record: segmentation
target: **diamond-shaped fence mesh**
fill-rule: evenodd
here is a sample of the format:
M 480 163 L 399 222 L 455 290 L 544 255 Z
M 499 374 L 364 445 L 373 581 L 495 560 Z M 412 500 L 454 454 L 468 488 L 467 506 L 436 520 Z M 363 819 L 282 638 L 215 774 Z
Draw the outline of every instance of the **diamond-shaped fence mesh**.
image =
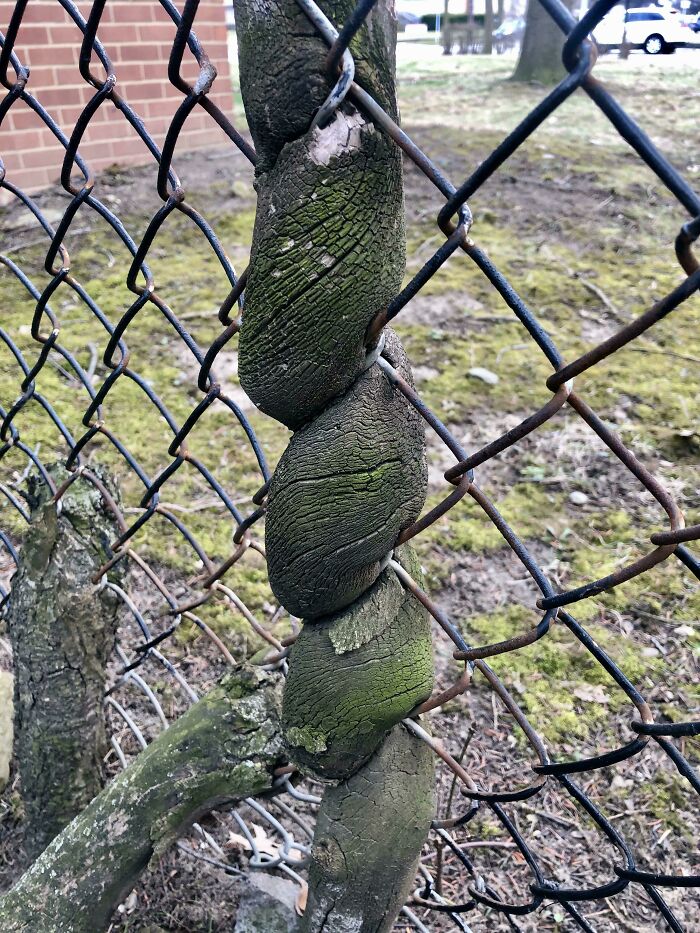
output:
M 578 606 L 670 560 L 700 578 L 700 562 L 693 550 L 700 524 L 687 526 L 675 498 L 590 405 L 573 382 L 681 309 L 700 287 L 700 267 L 692 249 L 700 230 L 700 198 L 595 75 L 596 48 L 588 36 L 615 1 L 598 0 L 579 22 L 559 0 L 539 0 L 566 37 L 563 56 L 567 74 L 465 180 L 452 181 L 354 80 L 350 41 L 370 12 L 375 0 L 361 0 L 346 23 L 331 23 L 313 0 L 297 1 L 330 49 L 328 65 L 338 83 L 326 106 L 330 114 L 346 97 L 393 141 L 434 187 L 436 224 L 445 240 L 371 326 L 375 338 L 455 256 L 479 270 L 552 370 L 542 389 L 543 406 L 478 450 L 468 450 L 382 356 L 376 362 L 424 418 L 427 429 L 455 460 L 445 472 L 446 497 L 400 536 L 402 544 L 468 499 L 489 518 L 539 592 L 528 629 L 503 641 L 475 646 L 466 641 L 458 625 L 394 562 L 401 583 L 428 608 L 462 668 L 455 683 L 426 702 L 415 715 L 443 706 L 466 691 L 477 673 L 493 690 L 495 716 L 509 717 L 532 764 L 504 768 L 482 787 L 448 750 L 450 735 L 429 736 L 414 720 L 407 721 L 444 762 L 464 802 L 461 812 L 436 820 L 413 895 L 400 922 L 418 929 L 468 928 L 471 916 L 501 917 L 513 929 L 555 904 L 565 925 L 586 930 L 624 928 L 597 924 L 596 911 L 633 891 L 643 917 L 674 930 L 697 929 L 699 876 L 687 860 L 680 869 L 667 859 L 638 862 L 635 839 L 626 837 L 595 795 L 595 774 L 635 759 L 637 781 L 650 776 L 645 762 L 663 760 L 681 775 L 691 796 L 700 792 L 700 781 L 685 752 L 700 723 L 656 713 L 652 704 L 575 617 Z M 200 693 L 238 652 L 216 624 L 227 614 L 244 618 L 270 648 L 264 664 L 283 667 L 299 624 L 280 609 L 266 604 L 265 618 L 248 608 L 244 566 L 260 579 L 265 567 L 260 532 L 270 471 L 246 407 L 217 372 L 244 314 L 246 273 L 234 270 L 213 227 L 187 200 L 186 185 L 175 173 L 173 153 L 190 113 L 203 109 L 253 167 L 257 156 L 248 141 L 209 97 L 216 72 L 196 34 L 197 1 L 152 0 L 174 24 L 167 78 L 183 97 L 160 148 L 149 133 L 148 121 L 119 93 L 119 80 L 99 33 L 110 0 L 81 4 L 55 0 L 82 37 L 78 78 L 90 92 L 69 134 L 33 92 L 31 70 L 14 49 L 29 1 L 18 0 L 1 37 L 0 79 L 7 92 L 0 103 L 0 130 L 9 113 L 28 108 L 65 150 L 59 177 L 66 202 L 54 220 L 0 168 L 0 190 L 31 215 L 31 232 L 43 255 L 43 270 L 21 261 L 11 244 L 0 256 L 7 281 L 18 282 L 34 310 L 28 315 L 5 305 L 1 325 L 3 388 L 13 376 L 17 398 L 0 398 L 0 490 L 3 495 L 4 603 L 11 599 L 9 581 L 20 557 L 23 525 L 28 517 L 21 493 L 32 470 L 53 485 L 45 464 L 61 458 L 73 477 L 83 476 L 97 484 L 121 531 L 102 574 L 123 605 L 124 615 L 108 698 L 115 766 L 128 759 Z M 679 282 L 667 295 L 577 358 L 567 359 L 493 257 L 480 248 L 468 201 L 573 93 L 585 93 L 688 216 L 675 240 Z M 566 408 L 615 456 L 631 479 L 657 502 L 664 526 L 636 529 L 644 552 L 572 589 L 559 591 L 519 534 L 517 513 L 512 528 L 479 484 L 478 469 L 552 420 Z M 627 698 L 629 738 L 591 755 L 554 756 L 487 661 L 548 639 L 563 632 L 562 652 L 575 643 Z M 309 817 L 318 798 L 283 772 L 277 797 L 220 816 L 221 834 L 198 827 L 199 839 L 180 844 L 192 855 L 236 871 L 224 842 L 228 831 L 243 834 L 251 850 L 250 867 L 281 870 L 300 882 L 310 848 Z M 125 133 L 140 140 L 158 167 L 155 193 L 160 201 L 145 229 L 133 229 L 127 210 L 119 212 L 80 153 L 84 135 L 104 107 L 118 109 Z M 195 235 L 217 260 L 218 325 L 209 346 L 200 346 L 188 331 L 188 314 L 172 310 L 186 267 L 158 276 L 164 257 L 177 259 L 178 238 Z M 596 866 L 595 879 L 559 881 L 541 829 L 553 796 L 566 796 L 597 842 L 587 855 Z M 87 227 L 91 248 L 106 251 L 111 275 L 90 293 L 76 274 L 91 259 L 79 250 L 73 264 L 68 251 Z M 113 501 L 90 465 L 105 462 L 121 479 L 123 503 Z M 189 376 L 163 388 L 154 372 L 154 357 L 162 368 L 174 357 Z M 562 855 L 579 835 L 580 823 L 553 816 Z M 489 813 L 498 841 L 470 842 L 470 823 Z M 197 629 L 204 634 L 173 662 L 167 655 L 182 633 Z M 273 853 L 258 846 L 256 822 L 278 841 Z M 200 73 L 194 82 L 184 77 L 183 62 L 194 57 Z M 118 584 L 106 576 L 117 563 L 128 569 Z M 676 837 L 695 831 L 667 823 Z

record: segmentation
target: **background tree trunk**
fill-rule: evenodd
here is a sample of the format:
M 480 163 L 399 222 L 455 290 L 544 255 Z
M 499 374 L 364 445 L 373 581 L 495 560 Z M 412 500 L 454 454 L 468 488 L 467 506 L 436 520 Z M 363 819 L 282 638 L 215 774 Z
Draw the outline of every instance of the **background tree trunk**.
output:
M 538 0 L 528 0 L 525 29 L 519 59 L 514 73 L 512 77 L 513 81 L 536 82 L 547 85 L 556 83 L 566 74 L 562 61 L 562 52 L 565 36 Z
M 31 523 L 22 548 L 19 569 L 13 580 L 8 622 L 15 674 L 15 754 L 21 779 L 26 816 L 25 851 L 32 861 L 72 818 L 92 800 L 102 787 L 102 763 L 106 747 L 103 706 L 106 663 L 115 641 L 118 603 L 111 591 L 93 582 L 93 576 L 106 559 L 108 544 L 116 536 L 117 528 L 103 506 L 97 488 L 83 476 L 71 483 L 57 508 L 45 483 L 38 475 L 29 481 Z M 70 475 L 59 466 L 50 470 L 58 486 Z
M 441 26 L 441 38 L 444 55 L 452 55 L 452 42 L 450 22 L 449 4 L 449 0 L 445 0 L 444 5 L 444 9 Z
M 493 38 L 492 34 L 494 29 L 494 9 L 493 0 L 485 0 L 484 33 L 483 53 L 489 55 L 493 54 Z
M 165 731 L 123 772 L 53 841 L 9 893 L 0 899 L 0 929 L 5 933 L 101 933 L 108 928 L 110 916 L 152 859 L 157 858 L 192 822 L 215 807 L 269 790 L 282 755 L 279 715 L 282 677 L 243 665 L 225 676 L 214 689 Z

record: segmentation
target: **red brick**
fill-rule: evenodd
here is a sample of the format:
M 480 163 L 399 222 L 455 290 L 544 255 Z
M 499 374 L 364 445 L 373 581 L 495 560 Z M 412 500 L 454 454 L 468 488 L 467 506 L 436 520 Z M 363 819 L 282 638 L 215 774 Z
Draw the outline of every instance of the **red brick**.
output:
M 84 140 L 80 142 L 78 149 L 79 154 L 87 163 L 90 168 L 93 168 L 92 163 L 92 159 L 102 157 L 107 151 L 111 151 L 112 147 L 117 140 L 112 139 L 107 143 L 103 140 L 88 141 Z
M 199 23 L 195 21 L 194 30 L 201 42 L 209 52 L 209 43 L 218 43 L 216 44 L 226 43 L 226 31 L 225 27 L 222 23 L 218 22 Z
M 40 88 L 46 87 L 50 87 L 55 83 L 54 79 L 53 68 L 51 65 L 42 65 L 40 68 L 29 68 L 29 79 L 27 82 L 27 90 L 32 94 L 36 94 Z
M 68 106 L 80 104 L 84 103 L 84 88 L 63 88 L 49 87 L 41 90 L 37 96 L 41 104 L 53 114 L 53 111 L 60 106 Z
M 79 54 L 79 45 L 77 44 L 70 46 L 66 45 L 60 46 L 55 45 L 47 47 L 33 47 L 29 49 L 26 57 L 28 62 L 31 67 L 46 65 L 73 65 L 77 74 L 79 74 L 78 66 Z
M 23 22 L 35 24 L 64 23 L 68 21 L 68 16 L 64 9 L 54 0 L 32 0 L 27 6 L 23 15 Z M 15 2 L 2 2 L 0 6 L 0 22 L 9 22 L 9 14 L 15 6 Z M 7 8 L 7 15 L 4 13 Z
M 165 84 L 161 81 L 142 81 L 126 83 L 121 86 L 121 92 L 129 102 L 155 100 L 165 97 L 167 88 Z
M 138 37 L 141 42 L 163 42 L 172 43 L 176 35 L 176 25 L 171 21 L 167 22 L 157 22 L 143 23 L 138 25 Z
M 60 166 L 60 162 L 57 158 L 57 151 L 63 153 L 62 147 L 54 147 L 52 146 L 34 150 L 27 150 L 22 153 L 22 166 L 28 168 L 33 168 L 46 167 L 48 168 Z
M 125 156 L 136 155 L 142 156 L 145 163 L 150 157 L 147 149 L 144 143 L 137 137 L 117 140 L 112 144 L 111 149 L 116 161 Z
M 153 43 L 148 43 L 134 42 L 129 44 L 119 45 L 118 50 L 114 57 L 115 62 L 135 62 L 160 61 L 164 57 L 160 51 L 160 45 Z
M 166 116 L 171 119 L 177 108 L 177 102 L 172 99 L 163 99 L 146 102 L 144 109 L 146 118 Z
M 35 150 L 45 147 L 55 141 L 55 138 L 49 130 L 42 126 L 26 130 L 14 132 L 12 139 L 12 150 L 19 152 Z
M 47 167 L 43 167 L 38 169 L 31 169 L 23 168 L 12 173 L 8 170 L 7 179 L 22 188 L 23 190 L 31 192 L 45 187 L 58 177 L 60 169 L 53 171 Z
M 224 42 L 209 42 L 203 46 L 210 59 L 217 67 L 217 69 L 225 64 L 228 65 L 228 45 Z
M 50 81 L 44 82 L 44 86 L 68 88 L 71 87 L 87 87 L 89 86 L 81 74 L 77 67 L 73 67 L 69 66 L 58 66 L 52 69 L 54 73 Z M 101 68 L 95 69 L 96 76 L 101 77 L 100 72 Z
M 13 138 L 8 141 L 6 135 L 8 129 L 17 131 L 27 129 L 38 128 L 44 124 L 35 112 L 22 102 L 20 101 L 14 103 L 8 115 L 9 124 L 3 123 L 0 128 L 0 132 L 4 138 L 4 149 L 11 145 L 14 147 Z
M 59 124 L 64 128 L 74 126 L 84 109 L 82 105 L 60 107 L 57 116 Z M 91 119 L 90 124 L 100 124 L 110 120 L 114 119 L 115 108 L 106 100 L 98 109 Z
M 112 120 L 108 122 L 97 123 L 91 122 L 83 135 L 84 142 L 99 142 L 122 138 L 133 132 L 123 118 L 119 120 Z
M 17 48 L 20 49 L 24 46 L 47 46 L 50 41 L 49 29 L 46 25 L 28 24 L 23 20 L 18 32 L 17 41 Z
M 142 67 L 145 80 L 161 80 L 167 83 L 167 62 L 160 61 L 156 62 L 143 62 Z
M 145 78 L 143 65 L 139 62 L 114 62 L 114 68 L 117 79 L 117 85 L 118 89 L 124 82 L 132 82 L 141 81 Z
M 49 28 L 50 40 L 50 45 L 71 45 L 80 46 L 82 39 L 82 33 L 78 26 L 72 23 L 64 25 L 52 25 Z
M 100 37 L 104 44 L 110 49 L 119 44 L 132 44 L 140 41 L 139 26 L 134 22 L 124 22 L 117 24 L 106 24 L 105 28 L 99 32 Z
M 153 20 L 156 16 L 155 4 L 144 2 L 132 2 L 132 0 L 111 0 L 106 7 L 106 12 L 110 21 L 114 23 L 134 23 L 149 22 Z

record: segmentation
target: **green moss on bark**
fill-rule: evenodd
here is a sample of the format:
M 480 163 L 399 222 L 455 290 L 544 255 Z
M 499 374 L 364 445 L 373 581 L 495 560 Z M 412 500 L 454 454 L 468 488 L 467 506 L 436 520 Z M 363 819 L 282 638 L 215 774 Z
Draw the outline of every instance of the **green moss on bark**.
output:
M 0 899 L 0 927 L 4 933 L 100 933 L 108 927 L 111 913 L 152 859 L 162 853 L 191 823 L 213 807 L 268 790 L 283 750 L 279 727 L 280 678 L 243 665 L 225 676 L 214 689 L 165 731 L 56 838 L 10 892 Z
M 387 732 L 430 694 L 433 686 L 433 669 L 430 625 L 426 611 L 399 583 L 393 570 L 389 567 L 368 591 L 345 610 L 327 618 L 305 624 L 290 654 L 290 668 L 284 691 L 283 726 L 292 757 L 301 766 L 327 778 L 338 779 L 347 777 L 372 755 Z M 419 576 L 419 571 L 408 547 L 401 548 L 401 560 L 413 575 Z

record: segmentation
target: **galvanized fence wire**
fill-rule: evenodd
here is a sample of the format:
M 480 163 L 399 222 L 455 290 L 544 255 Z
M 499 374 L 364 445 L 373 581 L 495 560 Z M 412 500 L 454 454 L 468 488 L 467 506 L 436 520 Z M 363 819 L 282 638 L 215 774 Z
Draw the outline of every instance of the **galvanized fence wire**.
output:
M 409 541 L 468 495 L 498 530 L 540 592 L 538 622 L 530 631 L 496 644 L 472 647 L 449 618 L 394 559 L 390 562 L 402 584 L 422 602 L 451 641 L 464 670 L 455 685 L 422 705 L 415 715 L 440 706 L 468 688 L 472 673 L 478 669 L 522 732 L 537 761 L 517 786 L 485 790 L 477 786 L 462 765 L 412 717 L 405 725 L 429 745 L 452 772 L 471 805 L 460 816 L 434 822 L 435 839 L 465 873 L 464 901 L 457 903 L 439 893 L 433 874 L 424 866 L 406 917 L 418 929 L 425 929 L 427 911 L 445 913 L 463 931 L 470 911 L 484 909 L 503 914 L 511 926 L 544 904 L 558 903 L 576 928 L 594 930 L 585 903 L 609 899 L 633 885 L 671 930 L 682 930 L 689 917 L 675 916 L 662 889 L 700 887 L 700 876 L 663 873 L 637 866 L 634 849 L 574 775 L 585 776 L 643 754 L 652 742 L 665 755 L 695 793 L 700 793 L 700 779 L 678 747 L 684 738 L 700 734 L 700 722 L 657 722 L 644 696 L 566 608 L 619 585 L 672 558 L 700 579 L 700 561 L 688 545 L 700 537 L 700 524 L 688 526 L 672 495 L 574 389 L 574 379 L 651 328 L 699 290 L 700 266 L 692 248 L 700 232 L 700 198 L 593 74 L 597 51 L 588 36 L 615 1 L 598 0 L 579 22 L 559 0 L 539 0 L 565 36 L 563 58 L 567 75 L 461 185 L 456 186 L 356 82 L 349 44 L 376 0 L 361 0 L 346 23 L 332 24 L 312 0 L 296 1 L 329 47 L 328 68 L 335 87 L 314 122 L 326 122 L 346 97 L 398 145 L 441 195 L 436 221 L 446 240 L 386 309 L 379 309 L 368 336 L 375 339 L 454 253 L 461 251 L 487 279 L 552 367 L 546 386 L 552 397 L 521 423 L 475 452 L 468 452 L 381 354 L 376 361 L 456 459 L 444 478 L 453 487 L 444 500 L 403 533 L 397 543 Z M 140 515 L 131 524 L 104 489 L 103 496 L 122 530 L 103 574 L 123 560 L 145 575 L 172 617 L 172 624 L 155 633 L 131 593 L 110 582 L 134 622 L 140 640 L 119 647 L 121 671 L 107 702 L 139 744 L 146 741 L 128 709 L 114 697 L 126 682 L 143 692 L 162 726 L 168 721 L 145 673 L 152 666 L 164 668 L 192 702 L 198 694 L 161 650 L 181 619 L 201 626 L 229 662 L 230 651 L 196 614 L 195 608 L 214 595 L 242 614 L 274 650 L 266 662 L 282 666 L 295 635 L 278 639 L 259 622 L 222 577 L 251 550 L 262 550 L 253 528 L 263 516 L 270 473 L 254 432 L 243 412 L 223 391 L 214 371 L 217 354 L 237 333 L 244 308 L 245 271 L 237 276 L 208 223 L 186 202 L 185 191 L 171 165 L 176 142 L 190 111 L 201 106 L 252 164 L 256 154 L 223 113 L 206 97 L 216 73 L 192 30 L 199 2 L 187 0 L 182 13 L 168 0 L 158 0 L 177 28 L 167 75 L 184 96 L 160 150 L 133 108 L 118 94 L 116 75 L 97 34 L 107 0 L 95 1 L 86 21 L 70 0 L 57 0 L 83 34 L 79 74 L 94 90 L 69 139 L 31 91 L 30 74 L 13 50 L 28 0 L 20 0 L 1 44 L 0 79 L 8 92 L 0 105 L 0 123 L 18 101 L 32 109 L 65 149 L 60 183 L 71 199 L 55 231 L 37 205 L 1 172 L 0 185 L 31 212 L 49 244 L 44 266 L 52 281 L 40 290 L 8 255 L 1 260 L 36 302 L 30 334 L 38 346 L 36 360 L 27 360 L 9 334 L 0 332 L 21 373 L 19 399 L 0 411 L 0 459 L 14 451 L 52 483 L 41 458 L 21 433 L 22 409 L 37 403 L 54 424 L 66 448 L 68 469 L 100 483 L 85 462 L 95 437 L 107 438 L 144 487 Z M 685 276 L 676 288 L 633 321 L 573 361 L 566 361 L 533 311 L 475 240 L 468 200 L 551 114 L 578 89 L 584 91 L 690 217 L 676 237 L 676 257 Z M 521 441 L 566 407 L 575 412 L 667 514 L 668 529 L 651 534 L 648 553 L 614 572 L 567 591 L 557 592 L 529 550 L 476 482 L 476 468 Z M 485 660 L 546 639 L 555 624 L 564 628 L 630 699 L 633 740 L 610 751 L 579 760 L 552 760 L 543 740 Z M 224 330 L 204 353 L 155 289 L 147 258 L 159 230 L 174 211 L 194 221 L 218 259 L 232 287 L 218 314 Z M 80 154 L 81 139 L 98 108 L 115 105 L 158 163 L 157 192 L 163 202 L 138 244 L 94 190 L 95 178 Z M 553 785 L 570 798 L 617 854 L 602 885 L 566 888 L 549 877 L 533 843 L 526 838 L 509 806 L 537 797 Z M 200 367 L 198 386 L 202 397 L 182 424 L 176 421 L 145 378 L 129 366 L 128 327 L 149 304 L 164 317 Z M 133 257 L 125 281 L 136 298 L 114 326 L 73 276 L 64 241 L 79 211 L 92 210 L 108 223 Z M 256 457 L 262 485 L 245 516 L 212 472 L 186 446 L 187 437 L 212 405 L 223 405 Z M 161 504 L 162 491 L 183 466 L 197 470 L 231 517 L 235 529 L 232 556 L 215 566 L 183 520 Z M 173 436 L 168 451 L 171 461 L 155 478 L 148 475 L 109 421 L 109 394 L 120 379 L 133 380 L 166 422 Z M 505 898 L 458 842 L 454 830 L 467 824 L 482 807 L 495 817 L 530 873 L 528 899 Z M 156 518 L 171 523 L 204 567 L 196 594 L 182 604 L 135 544 L 136 533 Z M 104 364 L 110 372 L 97 390 L 74 355 L 60 344 L 60 323 L 49 302 L 59 288 L 72 290 L 94 316 L 96 331 L 105 334 Z M 36 386 L 37 376 L 52 356 L 68 367 L 90 399 L 76 438 Z M 271 811 L 265 805 L 263 818 L 283 838 L 279 858 L 261 852 L 241 812 L 234 817 L 249 842 L 254 867 L 279 867 L 295 875 L 308 853 L 308 839 L 298 844 Z M 314 797 L 299 790 L 285 771 L 278 780 L 292 800 L 276 800 L 286 820 L 295 820 L 294 798 L 313 803 Z M 186 47 L 199 63 L 200 76 L 192 86 L 181 75 Z M 201 829 L 211 851 L 203 857 L 225 865 L 227 856 L 217 841 Z M 26 519 L 15 483 L 2 486 L 8 502 Z M 16 542 L 2 530 L 0 536 L 13 562 L 18 560 Z M 123 765 L 127 760 L 116 734 L 112 742 Z M 260 817 L 259 801 L 248 803 Z

